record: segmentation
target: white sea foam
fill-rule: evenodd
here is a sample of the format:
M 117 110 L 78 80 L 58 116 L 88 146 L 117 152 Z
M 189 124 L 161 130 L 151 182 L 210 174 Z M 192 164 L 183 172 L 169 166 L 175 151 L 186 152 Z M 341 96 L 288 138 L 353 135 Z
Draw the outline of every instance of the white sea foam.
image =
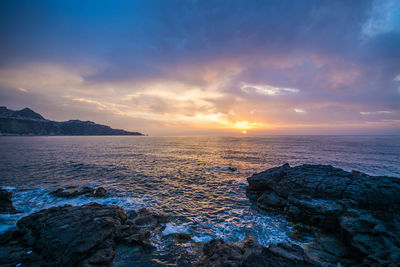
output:
M 178 225 L 172 222 L 168 223 L 167 223 L 165 228 L 163 232 L 161 233 L 165 236 L 170 234 L 179 233 L 188 233 L 188 230 L 186 225 Z

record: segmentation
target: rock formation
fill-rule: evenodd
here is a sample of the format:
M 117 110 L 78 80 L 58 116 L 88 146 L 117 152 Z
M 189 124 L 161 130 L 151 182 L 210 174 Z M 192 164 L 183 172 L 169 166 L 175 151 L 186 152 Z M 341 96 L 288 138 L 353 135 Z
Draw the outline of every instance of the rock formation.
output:
M 12 214 L 19 213 L 19 211 L 13 206 L 12 201 L 12 192 L 7 192 L 9 191 L 0 188 L 0 214 Z
M 315 262 L 308 257 L 300 246 L 292 244 L 285 244 L 271 245 L 268 247 L 264 247 L 258 244 L 250 236 L 241 242 L 226 243 L 221 239 L 215 239 L 205 244 L 203 250 L 203 255 L 195 265 L 200 267 L 237 266 L 261 267 L 262 266 L 286 267 L 297 266 L 320 266 L 319 263 Z
M 102 187 L 97 188 L 97 189 L 90 187 L 86 186 L 84 187 L 70 186 L 66 186 L 68 187 L 58 189 L 50 193 L 52 195 L 58 197 L 71 198 L 79 196 L 93 197 L 102 198 L 100 197 L 105 197 L 106 193 L 106 189 Z
M 315 241 L 306 248 L 310 257 L 326 265 L 340 263 L 344 265 L 362 264 L 367 265 L 396 265 L 400 260 L 400 179 L 386 176 L 371 176 L 355 171 L 351 172 L 325 165 L 305 165 L 293 167 L 286 164 L 254 175 L 248 179 L 247 193 L 250 199 L 256 202 L 259 208 L 266 210 L 282 211 L 292 221 L 312 228 L 316 237 Z
M 25 266 L 110 266 L 113 259 L 116 246 L 123 244 L 127 246 L 137 246 L 145 253 L 150 251 L 154 248 L 149 241 L 149 237 L 155 231 L 161 230 L 161 223 L 167 220 L 167 216 L 145 209 L 129 212 L 117 206 L 108 206 L 94 203 L 76 207 L 70 206 L 56 207 L 40 211 L 19 220 L 17 224 L 18 230 L 10 230 L 0 236 L 0 266 L 17 266 L 21 264 Z

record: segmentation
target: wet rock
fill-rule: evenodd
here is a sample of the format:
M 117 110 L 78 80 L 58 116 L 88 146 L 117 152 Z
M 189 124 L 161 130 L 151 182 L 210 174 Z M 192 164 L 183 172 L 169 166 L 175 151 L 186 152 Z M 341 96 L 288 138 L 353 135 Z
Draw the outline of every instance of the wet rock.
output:
M 8 192 L 7 190 L 1 189 L 0 190 L 0 214 L 13 214 L 20 213 L 20 211 L 16 210 L 12 203 L 12 192 Z
M 311 241 L 314 239 L 314 235 L 310 229 L 306 227 L 302 227 L 301 225 L 295 225 L 292 232 L 290 233 L 289 237 L 293 240 L 303 243 L 306 243 Z
M 248 179 L 247 193 L 250 199 L 256 202 L 259 208 L 266 210 L 276 210 L 281 211 L 292 221 L 314 229 L 314 234 L 317 238 L 315 242 L 309 246 L 306 252 L 316 261 L 324 265 L 334 265 L 338 263 L 342 265 L 354 265 L 358 264 L 375 265 L 384 265 L 395 264 L 394 259 L 400 258 L 400 178 L 381 176 L 372 176 L 356 171 L 348 172 L 331 166 L 321 165 L 304 165 L 293 167 L 286 164 L 254 175 Z M 350 254 L 332 253 L 339 250 L 352 252 Z M 322 238 L 330 235 L 330 239 Z
M 168 238 L 172 238 L 181 243 L 186 242 L 192 241 L 192 237 L 189 234 L 185 233 L 173 233 L 166 236 Z
M 100 187 L 96 189 L 93 196 L 99 198 L 105 197 L 106 193 L 106 189 L 102 188 L 104 187 Z
M 264 247 L 256 243 L 253 238 L 250 237 L 241 242 L 229 243 L 224 242 L 222 239 L 214 239 L 204 245 L 203 252 L 203 256 L 196 262 L 195 266 L 283 266 L 321 266 L 312 260 L 305 254 L 303 249 L 297 245 L 289 244 L 270 245 L 269 247 Z
M 106 193 L 106 190 L 102 187 L 97 188 L 97 189 L 90 187 L 84 186 L 86 187 L 69 186 L 67 187 L 61 188 L 54 191 L 50 193 L 52 195 L 58 197 L 69 198 L 73 198 L 78 196 L 95 197 L 99 198 L 104 197 L 105 197 Z
M 134 212 L 130 213 L 117 206 L 108 206 L 95 203 L 75 207 L 71 206 L 55 207 L 38 212 L 21 219 L 17 222 L 18 230 L 7 232 L 0 237 L 3 241 L 0 247 L 0 264 L 9 264 L 15 266 L 20 263 L 37 266 L 109 266 L 114 258 L 114 250 L 120 244 L 139 247 L 142 251 L 148 253 L 154 248 L 149 241 L 152 232 L 158 229 L 153 225 L 144 229 L 128 223 L 129 216 L 135 218 L 139 213 Z M 159 218 L 159 214 L 145 209 L 140 212 Z

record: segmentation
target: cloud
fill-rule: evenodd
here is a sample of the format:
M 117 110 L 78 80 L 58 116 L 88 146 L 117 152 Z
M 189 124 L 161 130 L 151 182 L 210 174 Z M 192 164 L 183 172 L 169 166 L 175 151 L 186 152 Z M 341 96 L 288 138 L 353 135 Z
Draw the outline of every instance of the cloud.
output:
M 363 111 L 365 112 L 360 112 L 361 115 L 371 115 L 386 114 L 390 114 L 393 112 L 389 111 Z
M 302 109 L 296 108 L 293 110 L 297 113 L 306 113 L 306 111 Z
M 275 87 L 268 85 L 251 85 L 245 84 L 240 87 L 240 88 L 243 92 L 251 94 L 251 93 L 255 93 L 263 95 L 267 95 L 271 96 L 278 95 L 294 93 L 298 93 L 300 91 L 299 89 L 287 88 L 283 88 Z
M 79 117 L 131 130 L 143 129 L 150 134 L 180 133 L 183 129 L 205 132 L 209 131 L 235 129 L 246 126 L 258 131 L 289 133 L 302 125 L 306 132 L 314 133 L 313 129 L 332 131 L 330 125 L 341 125 L 343 131 L 359 131 L 379 129 L 385 132 L 400 131 L 395 121 L 400 112 L 399 76 L 400 70 L 400 30 L 397 1 L 277 1 L 141 1 L 95 2 L 67 1 L 44 1 L 39 4 L 16 0 L 0 2 L 0 33 L 3 38 L 0 44 L 0 82 L 1 104 L 21 108 L 28 105 L 43 111 L 45 116 L 60 120 Z

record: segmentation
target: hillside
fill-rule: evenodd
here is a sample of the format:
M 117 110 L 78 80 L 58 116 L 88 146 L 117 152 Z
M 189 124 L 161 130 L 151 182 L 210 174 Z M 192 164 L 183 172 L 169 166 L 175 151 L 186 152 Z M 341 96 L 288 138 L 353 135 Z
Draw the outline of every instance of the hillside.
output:
M 119 129 L 113 129 L 108 126 L 99 124 L 89 121 L 71 120 L 63 122 L 60 122 L 48 120 L 39 114 L 28 108 L 17 111 L 10 110 L 5 107 L 0 107 L 0 135 L 64 135 L 68 136 L 85 135 L 144 135 L 138 132 L 131 132 Z

